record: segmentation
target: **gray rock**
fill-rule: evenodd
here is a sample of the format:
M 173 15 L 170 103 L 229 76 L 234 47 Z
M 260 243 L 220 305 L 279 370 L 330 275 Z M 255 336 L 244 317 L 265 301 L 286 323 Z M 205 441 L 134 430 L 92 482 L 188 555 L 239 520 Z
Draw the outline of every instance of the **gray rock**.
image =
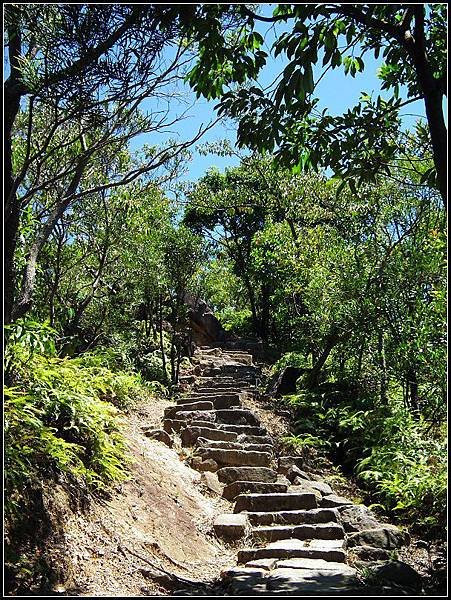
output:
M 199 455 L 205 458 L 205 459 L 210 458 L 214 460 L 222 466 L 261 466 L 268 467 L 271 461 L 271 455 L 267 453 L 238 450 L 228 450 L 216 448 L 202 447 L 198 449 Z
M 222 495 L 223 487 L 219 482 L 216 474 L 212 472 L 207 471 L 202 473 L 201 482 L 211 491 L 218 495 Z
M 290 366 L 286 366 L 280 373 L 277 378 L 267 390 L 268 395 L 278 397 L 289 394 L 294 394 L 296 391 L 296 384 L 297 380 L 305 371 L 305 369 Z
M 229 500 L 232 500 L 241 494 L 250 493 L 283 493 L 287 491 L 287 486 L 282 484 L 253 481 L 236 481 L 229 484 L 223 489 L 223 497 Z
M 223 514 L 216 517 L 213 525 L 215 533 L 219 537 L 229 539 L 238 539 L 244 535 L 248 526 L 248 522 L 246 514 Z
M 371 511 L 365 505 L 352 505 L 350 506 L 342 506 L 338 507 L 339 517 L 344 528 L 347 533 L 365 530 L 366 529 L 373 529 L 379 526 L 379 523 Z
M 243 511 L 256 512 L 291 511 L 306 509 L 317 508 L 317 501 L 315 496 L 310 493 L 300 493 L 296 494 L 292 493 L 279 494 L 244 494 L 237 497 L 235 505 L 234 512 L 239 512 Z
M 221 409 L 215 411 L 216 415 L 216 420 L 218 423 L 238 425 L 246 425 L 258 427 L 261 424 L 258 418 L 252 411 L 245 409 Z
M 383 525 L 376 528 L 363 530 L 348 534 L 347 539 L 347 547 L 351 548 L 355 546 L 369 546 L 388 550 L 398 548 L 409 543 L 410 541 L 410 537 L 408 533 L 400 530 L 399 528 L 393 525 Z
M 277 478 L 277 473 L 271 469 L 264 467 L 222 467 L 217 473 L 219 481 L 228 484 L 232 483 L 235 481 L 255 481 L 271 483 L 275 482 Z
M 279 458 L 278 471 L 283 474 L 286 474 L 291 468 L 294 465 L 301 468 L 304 462 L 302 457 L 296 456 L 281 456 Z
M 212 423 L 209 423 L 210 427 L 187 426 L 181 433 L 182 446 L 192 446 L 199 437 L 215 441 L 235 441 L 237 437 L 237 433 L 225 431 L 211 427 Z
M 298 478 L 306 480 L 310 480 L 311 479 L 309 475 L 303 471 L 298 467 L 298 466 L 294 465 L 290 467 L 286 473 L 286 477 L 292 482 L 298 477 Z
M 321 507 L 326 508 L 334 508 L 347 505 L 353 505 L 352 501 L 340 496 L 334 494 L 330 494 L 323 497 L 321 501 Z
M 296 477 L 293 484 L 290 488 L 290 492 L 302 492 L 311 493 L 315 495 L 319 502 L 321 501 L 322 495 L 320 491 L 310 486 L 310 482 Z
M 389 551 L 385 549 L 362 545 L 363 546 L 355 546 L 350 549 L 349 554 L 354 560 L 369 561 L 388 560 L 390 557 Z
M 193 469 L 200 471 L 209 471 L 213 472 L 217 471 L 219 467 L 218 463 L 214 460 L 210 458 L 202 459 L 202 457 L 195 456 L 191 458 L 190 464 Z
M 173 447 L 173 442 L 171 438 L 167 432 L 161 429 L 150 429 L 143 432 L 145 436 L 150 438 L 161 442 L 165 444 L 169 447 Z
M 195 402 L 188 403 L 178 404 L 174 406 L 168 407 L 164 409 L 164 414 L 165 418 L 177 418 L 177 414 L 182 412 L 191 411 L 196 411 L 213 410 L 214 407 L 212 401 L 193 401 Z
M 396 560 L 387 562 L 375 568 L 373 572 L 375 577 L 380 580 L 389 581 L 398 584 L 398 585 L 410 587 L 416 589 L 422 589 L 422 578 L 418 572 L 409 565 L 402 561 Z

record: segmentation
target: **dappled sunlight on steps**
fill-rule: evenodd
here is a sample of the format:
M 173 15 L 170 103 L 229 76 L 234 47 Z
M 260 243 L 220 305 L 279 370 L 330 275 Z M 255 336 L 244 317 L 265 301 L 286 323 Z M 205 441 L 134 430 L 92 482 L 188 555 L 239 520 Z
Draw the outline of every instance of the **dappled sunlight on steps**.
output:
M 185 393 L 176 399 L 176 404 L 165 410 L 164 428 L 166 432 L 180 435 L 182 447 L 193 449 L 187 459 L 193 468 L 207 472 L 215 482 L 211 489 L 222 490 L 222 496 L 233 504 L 229 513 L 217 516 L 213 528 L 218 537 L 241 546 L 237 551 L 237 566 L 222 573 L 221 588 L 226 595 L 358 595 L 363 589 L 354 567 L 347 564 L 353 529 L 341 518 L 347 508 L 366 509 L 355 505 L 352 501 L 336 495 L 328 484 L 310 479 L 308 474 L 300 470 L 302 457 L 277 456 L 275 441 L 254 412 L 241 406 L 244 399 L 255 396 L 259 370 L 248 351 L 215 347 L 199 348 L 193 359 L 193 372 L 182 376 L 180 384 Z M 377 526 L 387 529 L 387 539 L 392 536 L 392 547 L 405 542 L 394 527 L 378 524 L 369 512 L 367 516 L 371 531 L 378 532 Z M 177 590 L 182 595 L 204 595 L 206 590 Z M 373 550 L 387 553 L 390 546 Z

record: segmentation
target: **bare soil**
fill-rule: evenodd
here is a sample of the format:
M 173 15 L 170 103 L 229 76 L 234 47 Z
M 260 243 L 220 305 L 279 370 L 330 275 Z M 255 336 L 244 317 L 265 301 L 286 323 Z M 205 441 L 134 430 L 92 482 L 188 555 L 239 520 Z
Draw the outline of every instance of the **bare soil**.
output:
M 106 501 L 93 500 L 88 513 L 68 513 L 64 527 L 64 548 L 71 566 L 72 575 L 69 581 L 61 582 L 53 587 L 56 594 L 87 596 L 131 596 L 166 595 L 175 587 L 183 585 L 185 579 L 208 583 L 215 580 L 222 570 L 235 564 L 235 552 L 218 541 L 212 533 L 212 523 L 216 515 L 231 509 L 229 502 L 211 493 L 201 482 L 201 476 L 182 461 L 183 449 L 170 449 L 162 443 L 145 437 L 142 429 L 146 426 L 160 427 L 164 408 L 170 404 L 167 400 L 155 399 L 125 417 L 125 434 L 132 460 L 129 479 Z

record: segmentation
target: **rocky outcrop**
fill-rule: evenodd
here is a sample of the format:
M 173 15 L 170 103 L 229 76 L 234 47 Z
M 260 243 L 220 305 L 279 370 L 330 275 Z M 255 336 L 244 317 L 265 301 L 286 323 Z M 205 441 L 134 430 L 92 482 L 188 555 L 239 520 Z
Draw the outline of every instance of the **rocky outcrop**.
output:
M 206 302 L 187 293 L 185 297 L 185 302 L 189 307 L 189 315 L 192 332 L 192 338 L 194 343 L 199 346 L 209 344 L 225 341 L 226 337 L 226 332 Z

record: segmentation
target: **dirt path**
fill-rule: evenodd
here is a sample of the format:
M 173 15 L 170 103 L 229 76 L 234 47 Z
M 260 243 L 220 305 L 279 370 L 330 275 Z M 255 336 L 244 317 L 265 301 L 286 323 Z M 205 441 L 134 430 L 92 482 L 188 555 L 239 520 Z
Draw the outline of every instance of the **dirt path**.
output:
M 152 401 L 125 418 L 125 434 L 133 461 L 129 479 L 109 501 L 93 502 L 88 514 L 73 514 L 65 525 L 66 551 L 70 553 L 74 576 L 70 586 L 59 585 L 55 591 L 71 595 L 90 596 L 127 596 L 168 595 L 173 585 L 166 572 L 182 578 L 199 580 L 207 582 L 218 577 L 221 570 L 234 564 L 234 553 L 211 534 L 213 518 L 225 509 L 226 501 L 210 493 L 201 482 L 200 474 L 188 467 L 180 458 L 177 449 L 170 449 L 160 442 L 145 437 L 142 429 L 146 426 L 160 426 L 164 408 L 172 403 L 161 399 Z

